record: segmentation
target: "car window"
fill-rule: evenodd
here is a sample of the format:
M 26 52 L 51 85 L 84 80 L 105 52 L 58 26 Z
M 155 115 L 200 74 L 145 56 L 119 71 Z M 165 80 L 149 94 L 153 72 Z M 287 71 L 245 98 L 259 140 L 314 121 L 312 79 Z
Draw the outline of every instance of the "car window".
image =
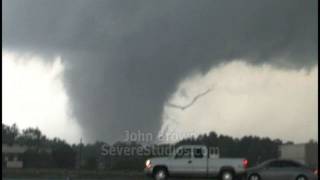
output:
M 203 158 L 204 156 L 203 149 L 201 148 L 194 148 L 193 151 L 194 158 Z
M 175 157 L 175 158 L 179 159 L 184 158 L 191 158 L 191 149 L 189 148 L 183 148 L 179 150 L 178 151 Z
M 270 162 L 267 166 L 267 167 L 274 168 L 281 168 L 282 166 L 282 165 L 281 161 L 274 161 Z
M 281 162 L 283 167 L 302 167 L 302 165 L 296 162 L 290 161 L 283 161 Z

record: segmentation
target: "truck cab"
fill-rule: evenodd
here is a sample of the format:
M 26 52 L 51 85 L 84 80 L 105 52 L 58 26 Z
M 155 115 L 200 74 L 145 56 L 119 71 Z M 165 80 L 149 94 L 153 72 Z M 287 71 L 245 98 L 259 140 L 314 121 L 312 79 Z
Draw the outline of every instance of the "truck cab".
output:
M 146 174 L 150 175 L 156 179 L 166 179 L 170 176 L 199 177 L 219 177 L 224 180 L 230 180 L 234 179 L 238 175 L 244 173 L 247 165 L 247 160 L 238 158 L 220 158 L 219 152 L 219 148 L 209 148 L 209 150 L 206 146 L 198 145 L 187 145 L 178 147 L 170 157 L 164 158 L 156 158 L 150 159 L 146 161 L 146 166 L 145 170 Z

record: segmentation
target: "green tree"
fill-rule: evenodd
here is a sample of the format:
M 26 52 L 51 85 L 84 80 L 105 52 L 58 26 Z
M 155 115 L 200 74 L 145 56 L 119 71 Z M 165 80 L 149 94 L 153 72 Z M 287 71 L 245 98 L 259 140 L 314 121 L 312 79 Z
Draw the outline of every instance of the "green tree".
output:
M 11 125 L 13 126 L 8 126 L 4 124 L 2 124 L 2 143 L 5 144 L 11 145 L 15 143 L 16 140 L 19 135 L 19 130 L 16 124 Z
M 75 167 L 76 157 L 76 153 L 71 146 L 64 141 L 57 138 L 53 138 L 55 139 L 51 142 L 52 149 L 52 153 L 53 161 L 54 161 L 57 168 L 62 168 L 71 169 Z
M 43 135 L 41 131 L 37 128 L 28 128 L 24 130 L 23 130 L 21 135 L 17 138 L 17 143 L 21 145 L 26 145 L 24 146 L 32 147 L 36 149 L 36 151 L 40 151 L 40 149 L 49 148 L 48 145 L 48 141 L 45 135 Z

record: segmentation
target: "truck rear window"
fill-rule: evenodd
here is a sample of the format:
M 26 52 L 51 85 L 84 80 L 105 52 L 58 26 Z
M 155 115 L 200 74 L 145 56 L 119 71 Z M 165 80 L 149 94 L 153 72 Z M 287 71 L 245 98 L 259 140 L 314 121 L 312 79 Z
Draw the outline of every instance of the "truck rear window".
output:
M 204 157 L 203 153 L 203 149 L 201 148 L 197 148 L 193 149 L 194 158 L 203 158 Z

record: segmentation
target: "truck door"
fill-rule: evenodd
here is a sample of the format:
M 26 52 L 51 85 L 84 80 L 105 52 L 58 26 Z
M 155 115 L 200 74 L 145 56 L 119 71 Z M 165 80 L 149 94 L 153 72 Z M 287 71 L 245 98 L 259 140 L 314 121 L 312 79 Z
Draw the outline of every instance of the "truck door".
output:
M 187 147 L 182 147 L 177 150 L 177 152 L 174 157 L 174 160 L 170 162 L 169 167 L 170 174 L 177 175 L 191 175 L 192 173 L 192 162 L 191 155 L 192 153 L 191 148 Z
M 207 176 L 207 164 L 208 156 L 206 148 L 202 147 L 194 147 L 193 150 L 191 163 L 192 165 L 192 174 L 196 176 L 200 176 L 204 177 Z

